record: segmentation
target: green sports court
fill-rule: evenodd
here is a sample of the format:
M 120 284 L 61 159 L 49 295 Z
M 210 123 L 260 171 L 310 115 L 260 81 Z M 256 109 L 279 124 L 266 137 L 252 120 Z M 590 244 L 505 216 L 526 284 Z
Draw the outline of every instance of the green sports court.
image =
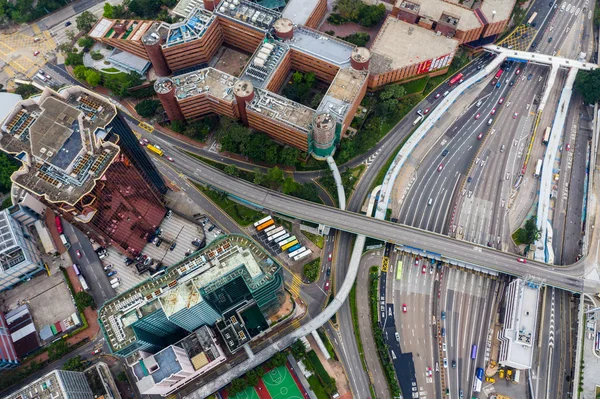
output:
M 262 379 L 262 383 L 260 383 L 255 387 L 250 387 L 234 396 L 230 396 L 229 399 L 268 399 L 270 395 L 270 399 L 304 399 L 304 397 L 286 366 L 281 366 L 267 372 Z M 263 384 L 268 392 L 267 396 L 263 388 L 260 396 L 257 391 Z

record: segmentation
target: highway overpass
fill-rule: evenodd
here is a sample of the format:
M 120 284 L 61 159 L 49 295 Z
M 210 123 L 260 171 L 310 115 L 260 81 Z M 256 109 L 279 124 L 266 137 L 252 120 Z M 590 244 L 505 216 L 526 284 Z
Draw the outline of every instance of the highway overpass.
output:
M 299 199 L 255 185 L 237 178 L 232 177 L 217 169 L 202 163 L 186 155 L 187 159 L 181 158 L 177 163 L 178 168 L 192 179 L 228 193 L 232 196 L 257 207 L 271 210 L 281 214 L 316 223 L 324 224 L 340 230 L 370 237 L 397 244 L 406 245 L 433 253 L 453 264 L 470 267 L 479 267 L 528 279 L 534 279 L 540 283 L 575 292 L 583 292 L 594 293 L 598 292 L 598 284 L 594 282 L 583 282 L 584 266 L 583 262 L 568 266 L 551 266 L 541 262 L 528 260 L 526 264 L 518 262 L 516 255 L 503 252 L 486 247 L 455 239 L 439 234 L 368 217 L 364 215 L 329 207 Z

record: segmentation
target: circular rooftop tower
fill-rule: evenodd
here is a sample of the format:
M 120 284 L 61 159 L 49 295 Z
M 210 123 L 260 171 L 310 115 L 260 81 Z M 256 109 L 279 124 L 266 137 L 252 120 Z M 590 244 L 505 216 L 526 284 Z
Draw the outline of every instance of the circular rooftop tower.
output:
M 352 68 L 359 70 L 366 70 L 368 69 L 371 56 L 370 52 L 371 51 L 364 47 L 356 47 L 352 51 L 350 60 Z
M 185 120 L 183 114 L 176 98 L 176 86 L 170 78 L 159 77 L 154 84 L 154 88 L 164 109 L 168 116 L 169 120 Z
M 283 40 L 290 40 L 293 36 L 293 24 L 291 20 L 286 18 L 281 18 L 276 20 L 273 26 L 277 37 Z
M 233 88 L 234 95 L 237 103 L 240 118 L 244 124 L 248 125 L 247 113 L 246 112 L 246 104 L 251 101 L 254 97 L 254 89 L 253 85 L 250 81 L 244 80 L 238 80 Z
M 172 73 L 171 72 L 166 60 L 162 51 L 162 38 L 157 32 L 153 31 L 149 31 L 142 36 L 142 42 L 157 75 L 161 77 L 168 76 Z
M 318 159 L 323 159 L 332 154 L 335 149 L 336 139 L 336 131 L 337 123 L 335 119 L 331 114 L 324 112 L 315 115 L 313 122 L 312 137 L 312 155 Z

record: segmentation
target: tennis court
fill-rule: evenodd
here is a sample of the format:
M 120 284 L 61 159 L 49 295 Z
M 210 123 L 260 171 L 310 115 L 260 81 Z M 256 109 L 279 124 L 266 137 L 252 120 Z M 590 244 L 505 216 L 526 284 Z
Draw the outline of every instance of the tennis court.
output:
M 269 371 L 262 379 L 272 399 L 305 399 L 295 382 L 292 376 L 286 367 L 287 366 L 281 366 Z

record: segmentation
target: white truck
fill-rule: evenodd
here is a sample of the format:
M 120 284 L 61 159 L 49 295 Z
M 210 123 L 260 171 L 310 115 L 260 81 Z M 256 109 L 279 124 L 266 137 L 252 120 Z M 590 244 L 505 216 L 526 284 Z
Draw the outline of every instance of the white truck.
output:
M 114 289 L 120 285 L 120 278 L 116 277 L 109 281 L 111 285 L 112 288 Z

